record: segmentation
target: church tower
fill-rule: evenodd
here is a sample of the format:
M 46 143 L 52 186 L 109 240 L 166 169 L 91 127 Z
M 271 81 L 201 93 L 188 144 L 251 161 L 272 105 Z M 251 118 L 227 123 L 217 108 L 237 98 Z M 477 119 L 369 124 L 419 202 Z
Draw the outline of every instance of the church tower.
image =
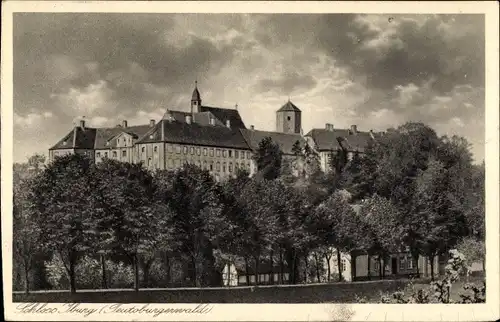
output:
M 284 133 L 292 133 L 301 134 L 301 110 L 296 106 L 289 100 L 288 102 L 279 109 L 276 113 L 276 131 Z
M 193 90 L 191 102 L 191 114 L 197 113 L 200 112 L 201 102 L 201 97 L 197 87 L 197 81 L 195 81 L 195 89 Z

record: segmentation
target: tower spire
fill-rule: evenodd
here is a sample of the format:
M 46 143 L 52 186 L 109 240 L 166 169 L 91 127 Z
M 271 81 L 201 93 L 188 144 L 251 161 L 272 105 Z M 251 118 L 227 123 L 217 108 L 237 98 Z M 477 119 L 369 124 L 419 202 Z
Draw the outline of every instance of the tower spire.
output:
M 200 112 L 201 101 L 201 97 L 199 91 L 197 87 L 198 82 L 195 79 L 195 87 L 192 94 L 191 105 L 191 114 Z

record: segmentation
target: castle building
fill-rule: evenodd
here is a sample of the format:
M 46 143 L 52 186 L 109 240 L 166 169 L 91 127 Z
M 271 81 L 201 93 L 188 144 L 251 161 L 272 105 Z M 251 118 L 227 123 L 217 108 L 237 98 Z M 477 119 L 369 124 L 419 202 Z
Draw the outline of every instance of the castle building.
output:
M 49 159 L 72 153 L 85 154 L 97 163 L 107 158 L 134 163 L 143 163 L 149 170 L 181 168 L 184 163 L 191 163 L 209 171 L 218 181 L 233 175 L 240 169 L 246 170 L 251 174 L 256 173 L 256 165 L 252 157 L 258 148 L 259 144 L 265 137 L 269 137 L 278 144 L 285 158 L 293 156 L 293 147 L 298 141 L 301 147 L 307 143 L 319 153 L 321 160 L 321 166 L 324 171 L 329 170 L 328 157 L 331 152 L 346 149 L 350 152 L 358 151 L 362 152 L 368 141 L 374 137 L 372 133 L 358 132 L 355 126 L 348 130 L 336 130 L 329 124 L 323 129 L 314 129 L 304 136 L 302 134 L 301 110 L 289 100 L 276 111 L 276 131 L 262 131 L 246 127 L 237 109 L 228 109 L 203 105 L 200 93 L 196 84 L 191 97 L 189 112 L 167 109 L 161 120 L 150 120 L 149 124 L 130 126 L 126 120 L 112 128 L 97 128 L 88 126 L 83 120 L 53 146 L 49 150 Z

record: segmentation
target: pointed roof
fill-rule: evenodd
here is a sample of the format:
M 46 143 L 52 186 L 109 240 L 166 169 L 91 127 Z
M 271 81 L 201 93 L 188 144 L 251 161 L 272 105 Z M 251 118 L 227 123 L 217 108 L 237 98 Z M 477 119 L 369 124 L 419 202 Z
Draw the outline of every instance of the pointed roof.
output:
M 288 102 L 281 107 L 277 112 L 291 111 L 296 112 L 301 112 L 301 110 L 289 100 L 288 101 Z
M 201 99 L 201 97 L 197 87 L 197 80 L 195 83 L 195 89 L 193 90 L 192 97 L 192 101 L 200 101 Z

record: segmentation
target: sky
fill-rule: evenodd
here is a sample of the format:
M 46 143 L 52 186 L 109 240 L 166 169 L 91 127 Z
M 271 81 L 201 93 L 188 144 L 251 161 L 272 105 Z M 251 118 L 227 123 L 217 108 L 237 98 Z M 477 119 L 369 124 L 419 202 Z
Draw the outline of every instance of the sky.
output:
M 422 122 L 434 128 L 439 135 L 457 135 L 465 137 L 472 145 L 471 150 L 477 163 L 484 159 L 484 73 L 484 15 L 377 15 L 339 14 L 159 14 L 77 13 L 15 13 L 14 21 L 14 162 L 22 162 L 35 153 L 45 153 L 83 117 L 90 127 L 114 126 L 127 119 L 129 125 L 148 124 L 150 119 L 160 120 L 166 109 L 188 111 L 194 84 L 197 80 L 204 105 L 238 109 L 247 127 L 252 125 L 261 130 L 275 130 L 275 112 L 289 99 L 302 110 L 302 123 L 305 134 L 312 128 L 324 128 L 327 122 L 338 128 L 346 128 L 354 124 L 362 131 L 382 131 L 409 121 Z

